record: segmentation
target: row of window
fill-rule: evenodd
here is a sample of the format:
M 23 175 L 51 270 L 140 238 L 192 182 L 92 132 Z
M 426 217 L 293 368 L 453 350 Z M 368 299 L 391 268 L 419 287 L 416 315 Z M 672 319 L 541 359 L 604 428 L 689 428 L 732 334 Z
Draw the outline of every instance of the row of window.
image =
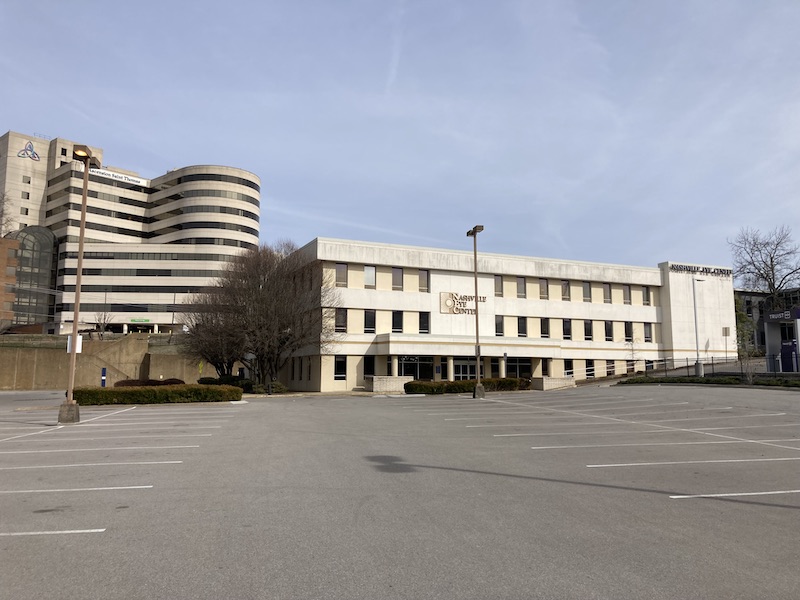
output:
M 227 262 L 232 261 L 235 257 L 228 255 L 197 253 L 180 253 L 150 252 L 84 252 L 84 259 L 131 260 L 193 260 L 217 262 Z M 71 259 L 77 259 L 77 252 L 61 252 L 58 256 L 58 260 Z
M 340 287 L 349 287 L 349 265 L 345 263 L 335 263 L 335 286 Z M 376 289 L 376 266 L 366 264 L 363 268 L 364 289 Z M 404 269 L 400 267 L 392 267 L 392 290 L 402 291 L 404 287 Z M 544 278 L 538 278 L 539 300 L 551 300 L 551 280 Z M 516 298 L 528 298 L 528 278 L 520 276 L 516 278 Z M 419 292 L 430 292 L 430 270 L 419 269 Z M 572 301 L 572 282 L 568 280 L 560 280 L 560 295 L 562 301 Z M 594 287 L 590 281 L 582 281 L 581 285 L 582 289 L 582 301 L 587 302 L 594 302 Z M 641 292 L 641 301 L 643 306 L 650 306 L 653 301 L 653 294 L 650 286 L 638 286 Z M 622 298 L 622 303 L 630 305 L 633 301 L 632 286 L 628 284 L 621 284 Z M 504 275 L 494 275 L 495 297 L 504 297 Z M 611 283 L 602 283 L 603 302 L 609 304 L 614 302 Z
M 223 229 L 247 234 L 258 237 L 259 233 L 257 229 L 231 223 L 209 222 L 189 222 L 155 231 L 150 232 L 90 222 L 86 221 L 85 228 L 89 230 L 99 231 L 134 237 L 142 239 L 151 239 L 180 230 L 203 229 Z M 70 226 L 80 228 L 80 221 L 72 219 L 68 219 L 54 226 L 55 227 Z
M 344 308 L 337 308 L 335 312 L 335 331 L 345 333 L 348 331 L 348 309 Z M 363 329 L 364 333 L 376 333 L 376 309 L 365 309 L 364 316 Z M 423 334 L 430 334 L 430 312 L 408 313 L 418 315 L 418 333 Z M 392 333 L 404 333 L 404 311 L 392 311 Z
M 125 220 L 149 224 L 170 218 L 192 213 L 218 213 L 239 216 L 258 222 L 260 217 L 252 212 L 232 207 L 211 205 L 199 206 L 189 206 L 151 216 L 144 215 L 106 209 L 91 205 L 87 205 L 87 213 Z M 50 217 L 70 210 L 81 211 L 81 205 L 77 203 L 66 203 L 46 211 L 46 217 Z M 27 208 L 22 214 L 27 215 Z M 64 196 L 69 194 L 60 194 Z
M 538 278 L 539 300 L 551 300 L 551 280 L 544 278 Z M 572 301 L 572 282 L 568 280 L 559 280 L 561 301 Z M 527 298 L 528 278 L 519 275 L 516 279 L 516 298 Z M 594 302 L 594 297 L 592 281 L 581 281 L 582 302 Z M 495 274 L 494 281 L 495 297 L 504 297 L 504 276 Z M 613 304 L 612 283 L 602 283 L 603 302 L 607 304 Z M 623 304 L 632 304 L 632 286 L 628 284 L 621 284 Z M 652 304 L 652 292 L 650 286 L 640 286 L 643 305 L 648 306 Z
M 643 340 L 634 340 L 634 322 L 626 321 L 623 326 L 624 336 L 623 340 L 627 342 L 642 341 L 648 343 L 653 342 L 653 323 L 643 323 Z M 336 308 L 335 313 L 335 332 L 348 333 L 348 308 Z M 392 311 L 391 320 L 391 333 L 402 333 L 407 330 L 404 326 L 404 319 L 408 318 L 403 311 Z M 364 314 L 363 333 L 376 333 L 376 309 L 365 309 Z M 418 334 L 430 334 L 430 312 L 409 313 L 418 315 Z M 562 319 L 562 340 L 568 340 L 579 339 L 573 337 L 573 327 L 571 319 Z M 583 341 L 594 341 L 594 321 L 588 320 L 583 320 Z M 517 337 L 528 337 L 528 323 L 529 317 L 517 317 Z M 604 341 L 614 342 L 614 321 L 603 321 Z M 495 336 L 505 336 L 505 324 L 507 317 L 498 314 L 495 318 Z M 540 338 L 551 338 L 550 323 L 550 318 L 540 318 Z
M 563 359 L 564 376 L 584 375 L 589 379 L 599 376 L 614 376 L 620 374 L 617 360 L 609 359 L 584 359 L 585 372 L 576 374 L 575 362 L 580 362 L 573 359 Z M 398 357 L 398 375 L 412 375 L 416 380 L 434 380 L 434 356 L 415 356 L 413 357 Z M 506 363 L 506 377 L 519 377 L 530 378 L 532 374 L 532 360 L 528 358 L 507 358 Z M 469 357 L 455 357 L 453 379 L 475 379 L 475 364 L 461 364 L 469 361 Z M 334 380 L 347 380 L 347 355 L 334 355 Z M 308 378 L 311 378 L 310 359 L 299 358 L 291 362 L 291 379 L 303 380 L 303 360 L 308 362 Z M 367 355 L 363 357 L 363 376 L 368 377 L 375 375 L 375 356 Z M 491 368 L 491 377 L 500 377 L 499 358 L 492 358 L 490 362 Z M 542 376 L 549 377 L 551 373 L 551 359 L 541 359 Z M 447 364 L 444 359 L 438 367 L 441 380 L 448 380 Z M 627 359 L 625 363 L 625 372 L 632 373 L 636 370 L 637 360 Z M 645 370 L 652 370 L 656 367 L 652 360 L 644 360 Z M 391 357 L 387 357 L 386 373 L 391 371 Z M 483 366 L 481 375 L 485 376 Z
M 590 320 L 583 320 L 583 341 L 594 341 L 595 322 Z M 579 339 L 574 337 L 572 319 L 562 319 L 562 339 L 567 340 Z M 501 315 L 495 315 L 495 336 L 505 336 L 505 323 L 507 318 L 514 318 Z M 517 317 L 517 337 L 528 337 L 528 317 Z M 540 326 L 540 338 L 551 338 L 550 318 L 539 318 Z M 605 341 L 614 342 L 614 321 L 603 321 Z M 624 342 L 634 342 L 634 323 L 627 320 L 624 324 Z M 643 342 L 653 342 L 653 324 L 645 322 L 643 326 Z
M 364 289 L 376 289 L 377 279 L 377 268 L 373 265 L 364 265 L 363 270 Z M 335 283 L 336 287 L 348 287 L 348 275 L 349 271 L 347 263 L 337 263 L 335 266 Z M 392 277 L 392 290 L 401 291 L 404 289 L 404 269 L 399 267 L 392 267 L 391 275 Z M 430 292 L 430 271 L 420 269 L 418 272 L 418 291 L 423 292 Z

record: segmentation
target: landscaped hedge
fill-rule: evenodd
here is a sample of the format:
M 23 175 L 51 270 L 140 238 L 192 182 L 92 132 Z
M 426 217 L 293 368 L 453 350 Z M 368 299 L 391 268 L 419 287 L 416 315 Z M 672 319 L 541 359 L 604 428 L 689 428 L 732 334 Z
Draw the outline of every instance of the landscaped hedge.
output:
M 476 380 L 460 380 L 458 381 L 442 381 L 438 382 L 424 381 L 414 381 L 406 383 L 404 387 L 406 393 L 411 394 L 425 394 L 429 395 L 463 393 L 472 393 L 476 384 Z M 481 380 L 484 387 L 485 391 L 509 391 L 530 389 L 530 380 L 522 378 L 490 378 Z
M 746 380 L 739 376 L 677 377 L 642 377 L 644 376 L 624 379 L 619 381 L 620 384 L 702 384 L 725 385 L 741 385 L 746 384 Z M 753 380 L 753 385 L 780 387 L 800 387 L 800 379 L 787 378 L 781 377 L 758 377 Z
M 164 385 L 144 387 L 98 388 L 75 388 L 74 393 L 74 398 L 79 405 L 148 404 L 205 402 L 220 402 L 239 401 L 242 397 L 242 389 L 234 386 L 211 386 L 191 384 L 187 385 Z
M 219 378 L 205 377 L 198 379 L 198 384 L 209 385 L 232 385 L 240 388 L 246 393 L 263 394 L 269 392 L 269 387 L 246 379 L 240 379 L 235 376 L 224 376 Z M 280 382 L 275 381 L 271 383 L 271 393 L 276 394 L 281 394 L 289 392 L 288 388 Z
M 176 378 L 169 378 L 171 379 L 159 380 L 155 380 L 151 379 L 143 380 L 128 379 L 115 382 L 113 387 L 135 387 L 150 386 L 173 385 L 182 385 L 186 383 L 184 381 Z

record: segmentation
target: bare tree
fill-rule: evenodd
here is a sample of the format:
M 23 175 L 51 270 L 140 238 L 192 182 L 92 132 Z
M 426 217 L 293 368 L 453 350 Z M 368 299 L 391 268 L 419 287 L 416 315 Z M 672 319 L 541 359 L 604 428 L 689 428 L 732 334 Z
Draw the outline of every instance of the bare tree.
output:
M 109 325 L 113 322 L 114 318 L 113 312 L 105 311 L 95 313 L 95 320 L 99 333 L 101 341 L 104 337 L 104 333 L 108 330 Z
M 336 339 L 333 315 L 339 301 L 337 292 L 331 281 L 323 281 L 321 266 L 301 254 L 293 243 L 284 241 L 271 246 L 264 246 L 246 253 L 230 263 L 211 291 L 198 296 L 196 303 L 204 309 L 186 313 L 190 339 L 199 340 L 207 335 L 222 335 L 221 330 L 228 330 L 238 351 L 237 358 L 249 367 L 256 383 L 265 384 L 276 378 L 281 369 L 291 357 L 301 352 L 317 354 L 325 352 Z
M 781 296 L 781 291 L 797 286 L 800 281 L 800 247 L 792 240 L 791 229 L 786 226 L 780 226 L 763 235 L 758 229 L 742 228 L 736 238 L 728 241 L 732 253 L 734 274 L 744 288 L 748 290 L 766 292 L 768 295 L 766 300 L 768 306 L 775 309 L 784 308 Z
M 3 237 L 4 235 L 12 230 L 14 223 L 11 207 L 11 202 L 7 192 L 0 192 L 0 237 Z
M 189 299 L 190 306 L 185 313 L 186 334 L 182 343 L 189 353 L 210 363 L 215 369 L 219 377 L 232 375 L 233 365 L 244 357 L 245 337 L 233 315 L 233 311 L 225 304 L 225 299 L 222 289 L 216 286 L 203 293 L 195 295 Z
M 736 298 L 736 326 L 738 357 L 741 363 L 741 369 L 747 383 L 752 385 L 755 372 L 756 362 L 752 359 L 758 355 L 758 350 L 755 337 L 756 331 L 755 323 L 750 315 L 748 315 L 744 307 L 741 298 Z

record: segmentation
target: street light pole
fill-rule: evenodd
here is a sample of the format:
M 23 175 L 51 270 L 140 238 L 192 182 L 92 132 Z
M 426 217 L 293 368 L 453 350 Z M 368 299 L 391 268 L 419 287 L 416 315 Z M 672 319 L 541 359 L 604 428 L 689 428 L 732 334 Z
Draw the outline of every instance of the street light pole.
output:
M 485 392 L 484 387 L 481 381 L 481 373 L 480 369 L 481 359 L 479 325 L 479 308 L 478 285 L 477 262 L 477 234 L 485 229 L 483 225 L 477 225 L 468 231 L 466 235 L 473 238 L 474 262 L 473 261 L 474 271 L 475 303 L 475 319 L 476 341 L 475 345 L 476 367 L 476 384 L 473 395 L 474 398 L 485 398 Z
M 698 377 L 704 377 L 704 366 L 700 359 L 699 340 L 698 314 L 697 311 L 696 286 L 696 282 L 702 282 L 705 280 L 692 277 L 693 306 L 694 312 L 694 320 L 696 344 L 696 354 L 695 375 Z
M 60 407 L 58 423 L 80 423 L 79 408 L 73 396 L 75 380 L 77 348 L 78 344 L 78 328 L 80 313 L 80 299 L 82 275 L 87 204 L 89 175 L 90 167 L 99 168 L 100 163 L 92 154 L 91 150 L 88 146 L 80 145 L 75 145 L 73 149 L 73 160 L 81 161 L 84 165 L 83 186 L 78 248 L 73 317 L 73 324 L 69 354 L 69 373 L 68 386 L 65 400 Z

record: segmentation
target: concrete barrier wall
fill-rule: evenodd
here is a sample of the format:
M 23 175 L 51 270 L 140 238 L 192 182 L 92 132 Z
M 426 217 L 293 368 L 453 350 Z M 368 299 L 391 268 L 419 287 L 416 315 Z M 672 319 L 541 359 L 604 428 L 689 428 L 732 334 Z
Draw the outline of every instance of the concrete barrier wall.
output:
M 216 371 L 212 366 L 182 354 L 179 347 L 163 349 L 157 346 L 151 350 L 147 334 L 133 334 L 110 340 L 84 340 L 82 352 L 76 356 L 75 387 L 100 386 L 102 369 L 106 369 L 106 386 L 111 387 L 118 381 L 128 379 L 140 379 L 179 378 L 188 383 L 195 383 L 200 376 L 216 376 Z M 36 336 L 42 339 L 25 339 L 5 335 L 0 348 L 0 390 L 23 390 L 66 389 L 68 385 L 69 369 L 69 356 L 66 351 L 66 338 L 50 336 Z
M 532 389 L 542 391 L 567 388 L 576 387 L 575 380 L 573 377 L 534 377 L 532 380 Z

